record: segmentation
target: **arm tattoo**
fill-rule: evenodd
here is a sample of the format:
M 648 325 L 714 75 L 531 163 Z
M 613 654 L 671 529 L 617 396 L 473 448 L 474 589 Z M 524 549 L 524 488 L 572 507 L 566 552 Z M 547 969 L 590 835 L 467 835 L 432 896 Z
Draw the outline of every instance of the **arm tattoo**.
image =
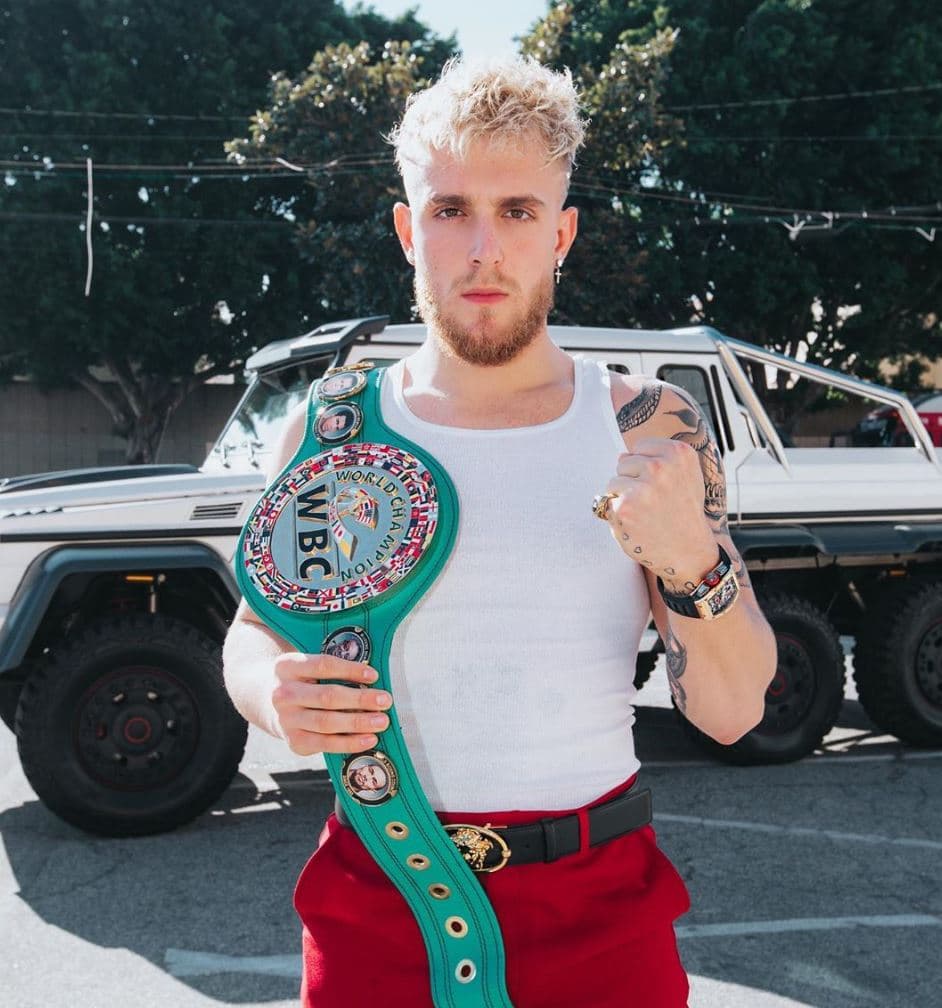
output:
M 673 435 L 671 439 L 690 445 L 698 454 L 705 490 L 704 511 L 709 520 L 722 526 L 726 526 L 726 489 L 721 457 L 717 447 L 708 432 L 700 410 L 681 409 L 676 411 L 667 411 L 667 415 L 674 416 L 689 429 Z
M 687 662 L 687 649 L 676 636 L 668 623 L 667 630 L 667 637 L 665 645 L 668 682 L 675 703 L 681 714 L 686 714 L 686 693 L 680 681 L 686 670 Z
M 618 428 L 623 433 L 632 428 L 639 426 L 651 418 L 657 410 L 661 395 L 661 383 L 646 382 L 637 396 L 619 410 L 617 417 Z

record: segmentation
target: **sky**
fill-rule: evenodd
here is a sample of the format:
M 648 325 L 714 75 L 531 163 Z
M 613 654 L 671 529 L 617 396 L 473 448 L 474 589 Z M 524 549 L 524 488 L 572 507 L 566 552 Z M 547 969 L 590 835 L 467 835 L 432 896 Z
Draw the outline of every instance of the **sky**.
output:
M 549 8 L 548 0 L 465 0 L 459 3 L 451 0 L 365 0 L 364 6 L 371 6 L 386 16 L 395 17 L 415 6 L 418 10 L 418 18 L 444 37 L 456 30 L 460 47 L 466 55 L 480 55 L 516 50 L 512 37 L 522 35 Z

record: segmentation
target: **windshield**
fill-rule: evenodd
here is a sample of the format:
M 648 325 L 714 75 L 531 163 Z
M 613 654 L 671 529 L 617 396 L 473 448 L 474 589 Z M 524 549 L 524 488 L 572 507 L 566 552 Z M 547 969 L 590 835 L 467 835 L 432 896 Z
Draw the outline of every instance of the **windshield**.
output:
M 226 427 L 206 461 L 204 469 L 223 469 L 229 471 L 266 470 L 269 459 L 287 418 L 294 408 L 303 402 L 311 383 L 322 375 L 331 359 L 327 356 L 258 375 L 250 385 L 238 408 Z

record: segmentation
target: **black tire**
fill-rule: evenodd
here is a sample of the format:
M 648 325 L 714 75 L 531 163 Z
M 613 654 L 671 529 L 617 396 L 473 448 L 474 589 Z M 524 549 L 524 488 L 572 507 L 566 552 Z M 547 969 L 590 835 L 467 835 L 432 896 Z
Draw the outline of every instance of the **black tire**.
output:
M 723 745 L 710 738 L 682 718 L 685 731 L 713 756 L 721 761 L 737 765 L 755 765 L 794 762 L 813 752 L 836 723 L 844 693 L 845 673 L 844 655 L 836 630 L 821 610 L 801 597 L 783 593 L 770 593 L 759 598 L 760 605 L 775 634 L 778 650 L 777 672 L 765 695 L 765 716 L 759 725 L 732 745 Z
M 918 581 L 893 585 L 870 607 L 855 646 L 854 659 L 854 677 L 860 701 L 871 720 L 882 730 L 915 747 L 933 747 L 942 745 L 942 581 Z
M 246 745 L 247 725 L 234 709 L 223 686 L 220 646 L 184 621 L 160 615 L 131 614 L 97 623 L 51 652 L 30 674 L 24 686 L 15 720 L 22 769 L 41 800 L 60 817 L 85 831 L 110 836 L 142 835 L 168 831 L 193 819 L 220 797 L 234 777 Z

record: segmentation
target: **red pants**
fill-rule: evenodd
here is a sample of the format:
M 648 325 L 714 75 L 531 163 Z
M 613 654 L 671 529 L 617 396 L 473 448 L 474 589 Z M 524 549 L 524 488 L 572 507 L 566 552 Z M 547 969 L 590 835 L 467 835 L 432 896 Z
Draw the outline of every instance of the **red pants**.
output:
M 501 926 L 506 951 L 508 991 L 515 1008 L 686 1008 L 689 985 L 677 951 L 672 922 L 689 908 L 689 897 L 680 876 L 660 850 L 650 827 L 552 862 L 512 866 L 480 876 Z M 351 829 L 343 827 L 332 814 L 325 825 L 320 845 L 301 873 L 295 892 L 295 906 L 304 926 L 301 1003 L 306 1008 L 432 1008 L 425 944 L 410 909 Z M 519 811 L 482 814 L 458 813 L 440 817 L 446 822 L 513 825 L 564 812 Z M 599 799 L 604 800 L 624 790 L 625 784 Z

